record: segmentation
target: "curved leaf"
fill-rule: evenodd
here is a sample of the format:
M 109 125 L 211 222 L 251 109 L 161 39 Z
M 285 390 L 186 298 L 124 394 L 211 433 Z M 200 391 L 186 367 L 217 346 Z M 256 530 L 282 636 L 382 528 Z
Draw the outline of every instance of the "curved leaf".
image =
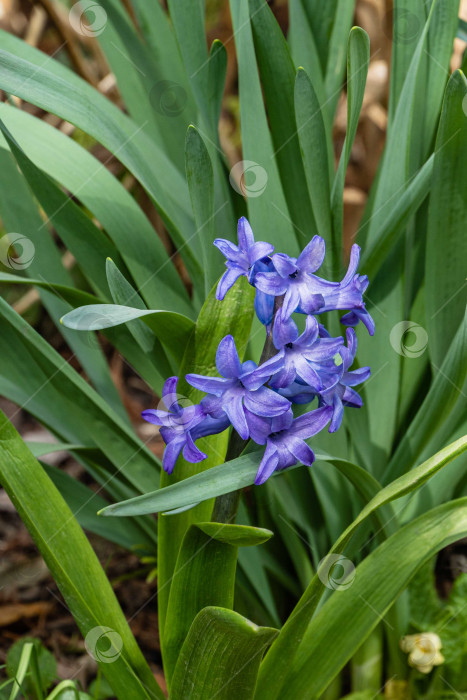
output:
M 259 627 L 235 612 L 214 607 L 207 607 L 199 613 L 193 622 L 180 654 L 174 674 L 172 690 L 174 698 L 190 698 L 190 700 L 230 700 L 234 698 L 249 700 L 253 698 L 258 668 L 263 654 L 277 633 L 274 628 Z

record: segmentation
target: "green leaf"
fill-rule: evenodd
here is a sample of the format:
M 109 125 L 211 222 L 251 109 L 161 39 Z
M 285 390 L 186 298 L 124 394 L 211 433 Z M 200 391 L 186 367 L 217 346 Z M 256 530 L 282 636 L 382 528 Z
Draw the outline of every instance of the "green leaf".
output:
M 0 474 L 1 482 L 38 547 L 83 635 L 88 641 L 99 660 L 99 653 L 95 645 L 98 638 L 111 628 L 112 653 L 113 663 L 102 662 L 102 669 L 118 698 L 165 698 L 146 663 L 121 610 L 109 582 L 86 537 L 60 495 L 6 418 L 1 413 L 0 440 Z M 44 509 L 44 498 L 50 507 Z
M 432 187 L 429 207 L 425 274 L 428 282 L 425 286 L 426 302 L 426 317 L 430 356 L 435 364 L 440 366 L 449 348 L 451 341 L 463 317 L 467 296 L 467 286 L 464 263 L 467 256 L 467 238 L 465 234 L 465 226 L 467 218 L 467 198 L 465 184 L 467 180 L 467 121 L 465 109 L 467 90 L 467 81 L 461 71 L 456 71 L 450 78 L 446 91 L 436 143 Z
M 299 249 L 281 183 L 268 124 L 257 66 L 247 0 L 230 1 L 230 8 L 233 24 L 239 76 L 239 92 L 240 122 L 242 141 L 242 161 L 234 167 L 243 180 L 248 209 L 248 217 L 254 231 L 268 231 L 268 241 L 277 247 L 286 241 L 289 255 L 298 255 Z M 246 180 L 249 175 L 254 175 L 255 180 L 249 188 Z
M 187 317 L 173 312 L 154 310 L 146 310 L 119 305 L 103 304 L 85 306 L 75 309 L 64 316 L 61 321 L 66 327 L 81 331 L 96 330 L 104 329 L 132 321 L 136 319 L 141 319 L 167 347 L 177 361 L 181 361 L 187 343 L 195 324 Z
M 233 609 L 238 547 L 261 544 L 271 537 L 273 533 L 267 530 L 239 525 L 222 525 L 210 522 L 192 525 L 185 535 L 178 557 L 171 586 L 165 625 L 165 643 L 164 669 L 169 686 L 174 669 L 183 643 L 194 619 L 201 610 L 209 605 Z
M 284 35 L 265 0 L 249 0 L 250 15 L 252 26 L 257 60 L 260 72 L 275 153 L 283 188 L 289 211 L 297 236 L 301 248 L 317 231 L 311 207 L 301 158 L 299 142 L 295 122 L 294 99 L 295 70 Z
M 326 130 L 322 112 L 315 90 L 306 72 L 301 67 L 297 73 L 295 84 L 295 115 L 301 150 L 310 199 L 319 234 L 324 238 L 329 256 L 333 257 L 338 253 L 338 246 L 333 242 L 330 203 L 330 182 L 326 174 L 332 172 L 333 164 L 329 163 Z
M 227 68 L 227 50 L 220 40 L 215 39 L 212 44 L 210 54 L 208 68 L 208 96 L 207 103 L 210 107 L 211 111 L 211 125 L 216 133 L 220 116 L 224 91 Z
M 0 50 L 0 86 L 6 91 L 28 101 L 69 121 L 98 140 L 121 160 L 142 184 L 153 199 L 177 244 L 184 245 L 183 252 L 188 266 L 194 277 L 200 274 L 200 268 L 191 252 L 188 241 L 192 224 L 189 208 L 187 187 L 182 175 L 160 149 L 125 115 L 114 105 L 70 71 L 57 70 L 56 66 L 38 69 L 34 64 L 21 57 Z
M 213 170 L 210 157 L 204 142 L 196 128 L 191 125 L 187 130 L 185 146 L 187 180 L 190 194 L 196 230 L 194 236 L 197 252 L 203 262 L 204 280 L 204 290 L 206 298 L 217 277 L 215 270 L 216 266 L 209 264 L 214 255 L 217 263 L 219 261 L 217 249 L 212 245 L 215 237 L 214 214 L 214 181 Z
M 359 27 L 353 27 L 350 33 L 348 41 L 347 66 L 347 130 L 337 172 L 332 189 L 331 202 L 335 251 L 337 255 L 341 248 L 343 225 L 343 196 L 345 176 L 352 148 L 356 133 L 366 85 L 370 55 L 370 41 L 367 33 Z M 340 267 L 340 259 L 337 263 Z
M 318 571 L 282 629 L 278 638 L 262 664 L 258 684 L 257 699 L 266 698 L 273 700 L 278 697 L 282 698 L 281 689 L 299 644 L 307 627 L 312 619 L 320 599 L 325 589 L 322 577 L 326 580 L 332 560 L 330 556 L 342 553 L 359 526 L 386 504 L 415 490 L 455 458 L 467 450 L 467 435 L 442 450 L 425 462 L 382 489 L 374 495 L 350 526 L 346 529 L 335 543 L 327 556 L 322 560 Z M 383 528 L 387 527 L 388 521 L 385 513 L 379 521 Z
M 440 368 L 433 363 L 434 378 L 423 402 L 419 408 L 415 417 L 404 434 L 384 474 L 383 482 L 408 469 L 414 464 L 422 451 L 436 432 L 450 416 L 452 407 L 461 393 L 467 374 L 467 366 L 465 360 L 467 353 L 467 311 L 462 321 Z
M 118 520 L 112 527 L 107 527 L 104 520 L 97 515 L 98 510 L 106 507 L 108 501 L 91 489 L 72 477 L 65 471 L 43 463 L 44 470 L 56 487 L 83 529 L 96 534 L 131 551 L 136 549 L 154 553 L 157 540 L 153 520 L 137 518 L 120 523 Z M 49 448 L 47 454 L 51 453 Z
M 107 280 L 114 304 L 119 305 L 130 305 L 135 308 L 142 310 L 148 309 L 138 293 L 127 280 L 117 267 L 112 259 L 107 258 L 106 263 L 106 272 Z M 128 329 L 135 340 L 144 352 L 154 352 L 157 358 L 164 354 L 164 351 L 149 328 L 141 320 L 136 320 L 128 324 Z
M 172 689 L 173 696 L 179 698 L 188 697 L 192 700 L 210 700 L 214 697 L 219 700 L 229 700 L 234 697 L 249 700 L 253 698 L 257 672 L 263 653 L 278 632 L 274 628 L 259 627 L 235 612 L 214 607 L 207 607 L 198 614 L 191 627 L 181 651 L 174 675 Z
M 99 221 L 120 252 L 140 291 L 147 304 L 155 308 L 166 308 L 190 315 L 192 309 L 185 289 L 159 237 L 133 197 L 118 180 L 89 153 L 77 143 L 49 124 L 3 102 L 0 106 L 0 115 L 10 129 L 21 134 L 21 142 L 25 151 L 36 165 L 81 200 Z M 11 35 L 7 35 L 6 43 L 13 42 L 19 41 Z M 21 49 L 29 53 L 30 47 L 23 43 Z M 3 137 L 0 137 L 0 145 L 5 148 Z M 130 240 L 128 236 L 128 230 L 133 232 Z M 73 168 L 68 167 L 73 161 Z
M 280 697 L 289 700 L 299 697 L 310 698 L 319 696 L 349 659 L 362 641 L 366 639 L 410 581 L 422 564 L 442 548 L 467 535 L 467 499 L 459 499 L 430 511 L 397 532 L 364 560 L 356 569 L 354 580 L 344 589 L 335 592 L 307 628 L 284 683 Z M 333 654 L 328 653 L 332 644 Z
M 178 387 L 178 393 L 185 394 L 189 401 L 198 402 L 203 394 L 189 386 L 183 378 L 189 372 L 213 376 L 217 374 L 215 358 L 219 341 L 229 333 L 233 335 L 240 358 L 244 355 L 253 317 L 254 290 L 242 276 L 228 293 L 222 302 L 215 299 L 216 285 L 212 290 L 201 310 L 194 332 L 187 346 L 184 360 L 180 369 L 180 381 Z M 192 509 L 176 515 L 161 515 L 158 519 L 158 592 L 159 625 L 163 650 L 165 614 L 173 572 L 181 543 L 189 526 L 196 522 L 204 522 L 210 520 L 213 502 L 208 500 Z M 201 439 L 198 443 L 199 448 L 208 455 L 206 460 L 198 464 L 188 463 L 180 457 L 172 475 L 161 473 L 161 493 L 174 484 L 224 461 L 227 448 L 228 435 L 225 430 L 222 434 Z M 196 503 L 198 499 L 193 499 L 187 505 Z
M 152 487 L 159 472 L 159 462 L 136 436 L 133 429 L 129 427 L 69 364 L 0 297 L 0 315 L 2 319 L 2 332 L 0 336 L 0 352 L 2 359 L 2 371 L 0 375 L 0 393 L 35 416 L 62 441 L 100 450 L 99 463 L 106 465 L 110 472 L 108 487 L 114 483 L 126 483 L 123 497 L 146 492 Z
M 333 4 L 335 8 L 329 42 L 321 27 L 318 27 L 318 34 L 321 36 L 320 41 L 328 44 L 327 49 L 327 57 L 325 73 L 325 83 L 327 112 L 329 116 L 330 123 L 333 123 L 337 105 L 345 74 L 346 56 L 346 45 L 345 43 L 351 29 L 355 10 L 355 0 L 334 0 L 329 5 Z M 315 32 L 315 39 L 317 35 Z

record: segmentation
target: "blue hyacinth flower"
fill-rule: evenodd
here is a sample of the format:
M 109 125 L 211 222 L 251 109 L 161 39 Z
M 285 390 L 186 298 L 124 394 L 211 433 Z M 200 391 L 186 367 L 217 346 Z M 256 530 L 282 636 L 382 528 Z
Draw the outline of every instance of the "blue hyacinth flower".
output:
M 238 222 L 237 232 L 238 238 L 238 246 L 227 240 L 219 238 L 215 239 L 214 244 L 226 258 L 226 264 L 227 270 L 224 274 L 219 282 L 217 289 L 216 296 L 217 300 L 223 300 L 227 292 L 241 275 L 250 278 L 254 264 L 260 260 L 272 254 L 274 246 L 265 242 L 255 242 L 253 232 L 249 223 L 245 217 L 241 217 Z
M 306 444 L 305 440 L 315 435 L 325 428 L 332 415 L 332 407 L 326 406 L 309 412 L 295 419 L 291 410 L 277 417 L 269 418 L 247 415 L 251 428 L 251 437 L 258 444 L 262 445 L 266 444 L 266 449 L 260 464 L 255 480 L 256 485 L 264 483 L 275 471 L 287 468 L 299 462 L 311 467 L 315 457 L 312 449 Z
M 247 439 L 250 434 L 246 411 L 259 416 L 273 417 L 278 416 L 287 411 L 291 405 L 289 401 L 264 385 L 270 377 L 281 365 L 281 358 L 272 358 L 258 367 L 254 361 L 240 362 L 234 339 L 230 334 L 220 342 L 216 355 L 216 367 L 221 377 L 213 377 L 189 373 L 186 377 L 187 382 L 196 388 L 209 394 L 200 402 L 204 412 L 215 418 L 219 418 L 225 413 L 235 429 L 243 439 Z
M 279 354 L 283 359 L 283 365 L 273 376 L 270 382 L 270 386 L 277 389 L 290 386 L 297 379 L 309 386 L 317 393 L 325 388 L 321 374 L 324 368 L 326 373 L 327 389 L 337 383 L 342 372 L 339 367 L 335 366 L 333 359 L 342 347 L 344 342 L 342 337 L 334 338 L 327 337 L 319 338 L 319 324 L 313 316 L 307 316 L 305 329 L 300 336 L 295 322 L 291 318 L 285 321 L 276 316 L 273 332 L 273 340 L 276 347 L 281 350 Z M 335 368 L 331 379 L 330 375 L 330 367 Z
M 365 367 L 350 371 L 349 369 L 353 363 L 357 349 L 357 338 L 353 328 L 346 329 L 347 347 L 343 346 L 339 352 L 342 359 L 342 373 L 338 382 L 329 389 L 322 392 L 319 396 L 319 406 L 332 406 L 333 412 L 329 432 L 336 432 L 342 423 L 344 406 L 356 407 L 360 408 L 363 404 L 361 397 L 352 387 L 353 387 L 365 381 L 370 377 L 371 371 L 369 367 Z M 324 380 L 326 380 L 326 373 L 323 373 Z
M 206 414 L 201 405 L 189 405 L 184 407 L 180 406 L 177 390 L 178 377 L 174 376 L 167 379 L 163 387 L 162 398 L 164 403 L 168 410 L 149 409 L 142 412 L 143 419 L 155 425 L 161 426 L 160 433 L 166 444 L 163 456 L 163 468 L 167 473 L 171 474 L 182 449 L 185 460 L 192 462 L 199 462 L 206 458 L 206 454 L 197 448 L 195 442 L 198 438 L 221 432 L 229 426 L 229 420 L 224 417 L 214 419 Z

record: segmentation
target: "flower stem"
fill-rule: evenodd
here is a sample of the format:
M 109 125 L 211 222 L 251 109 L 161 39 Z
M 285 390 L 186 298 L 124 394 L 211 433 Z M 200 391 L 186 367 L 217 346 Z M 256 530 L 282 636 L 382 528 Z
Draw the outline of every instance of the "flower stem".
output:
M 218 496 L 215 501 L 211 518 L 211 522 L 226 523 L 231 523 L 235 521 L 239 505 L 242 490 L 238 490 Z M 276 350 L 273 344 L 272 331 L 275 316 L 283 304 L 284 296 L 275 297 L 274 313 L 273 320 L 270 331 L 266 338 L 259 364 L 262 364 L 273 356 Z M 230 439 L 225 460 L 227 462 L 237 458 L 241 455 L 248 442 L 240 437 L 237 432 L 233 429 Z

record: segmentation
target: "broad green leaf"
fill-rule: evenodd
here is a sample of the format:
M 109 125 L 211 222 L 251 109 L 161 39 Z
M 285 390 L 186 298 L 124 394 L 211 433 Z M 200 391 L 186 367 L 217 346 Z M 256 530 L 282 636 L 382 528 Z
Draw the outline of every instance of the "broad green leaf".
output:
M 319 103 L 326 111 L 323 73 L 320 62 L 320 56 L 317 49 L 317 44 L 307 17 L 307 13 L 310 3 L 306 3 L 302 0 L 290 0 L 289 5 L 289 29 L 287 38 L 291 53 L 295 66 L 300 66 L 304 68 L 311 81 Z
M 187 187 L 180 173 L 159 148 L 125 115 L 113 104 L 76 76 L 63 78 L 63 71 L 50 72 L 50 67 L 38 70 L 35 64 L 1 49 L 0 54 L 0 86 L 6 91 L 28 101 L 69 121 L 98 140 L 108 149 L 119 156 L 120 160 L 137 178 L 153 199 L 176 242 L 180 246 L 186 244 L 183 249 L 187 266 L 194 277 L 200 274 L 200 268 L 191 252 L 188 242 L 191 226 Z
M 307 628 L 284 683 L 280 697 L 289 700 L 299 697 L 312 699 L 319 696 L 349 659 L 362 641 L 366 639 L 408 584 L 422 564 L 442 548 L 467 535 L 467 499 L 458 499 L 430 511 L 397 532 L 364 560 L 354 572 L 355 578 L 342 590 L 336 591 Z M 257 693 L 258 698 L 269 697 Z M 333 653 L 328 653 L 332 645 Z M 415 539 L 418 546 L 413 547 Z
M 147 519 L 143 528 L 141 524 L 141 519 L 126 520 L 121 528 L 117 520 L 117 527 L 107 527 L 104 519 L 98 517 L 97 512 L 109 503 L 97 493 L 64 471 L 55 467 L 43 464 L 44 470 L 56 487 L 83 529 L 94 533 L 131 551 L 136 549 L 151 553 L 155 550 L 157 538 L 153 520 Z
M 366 32 L 358 27 L 353 27 L 350 33 L 348 41 L 347 64 L 347 130 L 337 172 L 332 189 L 331 202 L 335 255 L 339 255 L 342 245 L 343 217 L 343 196 L 345 176 L 352 148 L 356 133 L 366 85 L 370 55 L 370 41 Z M 339 269 L 341 261 L 337 259 L 337 272 Z
M 263 543 L 273 535 L 271 531 L 240 525 L 224 525 L 209 522 L 191 525 L 184 537 L 179 553 L 171 585 L 165 625 L 165 644 L 164 668 L 169 686 L 184 641 L 195 617 L 202 609 L 211 606 L 232 609 L 234 600 L 235 576 L 239 546 L 250 546 Z
M 254 49 L 252 32 L 249 15 L 248 0 L 235 1 L 231 0 L 230 4 L 234 33 L 239 75 L 239 95 L 243 161 L 235 165 L 230 177 L 238 176 L 238 180 L 243 180 L 248 209 L 248 217 L 258 240 L 265 238 L 280 250 L 286 241 L 288 255 L 297 255 L 299 249 L 281 183 L 266 115 Z M 248 177 L 254 177 L 254 182 L 249 181 Z
M 295 70 L 284 35 L 265 0 L 249 0 L 250 15 L 253 33 L 256 55 L 260 73 L 275 152 L 275 156 L 278 166 L 285 196 L 300 247 L 304 246 L 317 231 L 310 203 L 300 152 L 300 147 L 295 122 L 294 95 Z
M 432 155 L 414 176 L 410 180 L 401 196 L 393 197 L 391 210 L 386 212 L 386 217 L 378 234 L 378 238 L 372 241 L 367 241 L 362 252 L 362 268 L 369 277 L 373 278 L 385 261 L 391 249 L 397 242 L 403 232 L 408 221 L 417 211 L 428 194 L 431 186 L 434 163 L 434 156 Z
M 325 85 L 327 110 L 331 124 L 333 122 L 338 101 L 345 75 L 346 55 L 346 41 L 352 26 L 355 8 L 355 0 L 333 0 L 329 4 L 335 7 L 330 37 L 328 45 L 326 66 L 325 73 Z M 327 42 L 326 38 L 320 26 L 317 31 L 321 37 L 321 41 Z
M 100 460 L 105 459 L 113 480 L 127 483 L 127 497 L 148 491 L 152 487 L 159 472 L 159 462 L 155 457 L 135 435 L 133 431 L 89 385 L 87 381 L 4 301 L 0 297 L 0 315 L 2 319 L 2 332 L 0 336 L 0 352 L 2 359 L 0 378 L 0 393 L 33 415 L 62 441 L 101 450 Z
M 389 123 L 393 120 L 414 53 L 427 19 L 426 3 L 422 0 L 395 0 L 393 10 L 392 42 L 389 101 Z
M 265 627 L 259 627 L 235 612 L 214 607 L 207 607 L 198 614 L 191 627 L 181 651 L 174 675 L 172 689 L 173 697 L 179 698 L 188 697 L 192 700 L 210 700 L 214 697 L 219 700 L 229 700 L 234 697 L 249 700 L 253 698 L 258 668 L 265 650 L 277 634 L 277 630 Z
M 314 614 L 325 588 L 323 581 L 327 579 L 333 561 L 332 556 L 337 554 L 341 555 L 357 529 L 373 513 L 378 514 L 378 510 L 384 505 L 417 489 L 447 464 L 467 450 L 467 435 L 448 446 L 420 465 L 376 493 L 353 522 L 337 540 L 328 554 L 322 561 L 318 571 L 282 629 L 278 638 L 262 664 L 258 683 L 257 698 L 267 698 L 273 700 L 278 697 L 282 698 L 281 690 L 285 677 L 289 670 L 297 648 Z M 384 514 L 380 524 L 386 528 L 389 520 Z
M 188 105 L 186 90 L 179 84 L 178 73 L 175 79 L 173 66 L 167 67 L 165 56 L 161 56 L 161 49 L 153 51 L 146 43 L 146 35 L 140 36 L 126 10 L 118 0 L 103 0 L 101 4 L 108 16 L 108 23 L 104 32 L 98 34 L 98 40 L 102 47 L 116 78 L 117 84 L 130 114 L 136 123 L 142 125 L 156 144 L 164 150 L 177 168 L 183 173 L 184 156 L 183 151 L 183 137 L 190 119 L 194 116 L 192 104 Z M 159 34 L 164 32 L 171 33 L 168 26 L 162 29 L 161 24 L 165 18 L 162 9 L 157 19 Z M 90 14 L 92 18 L 93 9 L 91 5 Z M 161 36 L 160 42 L 166 43 Z M 174 92 L 170 94 L 171 86 Z
M 218 250 L 212 245 L 215 237 L 214 214 L 214 181 L 213 170 L 209 154 L 202 138 L 194 126 L 190 126 L 187 131 L 185 145 L 186 172 L 195 224 L 194 246 L 203 263 L 204 279 L 204 294 L 206 298 L 209 291 L 217 278 L 216 269 L 217 265 L 210 264 L 216 254 L 216 262 L 219 263 Z
M 216 134 L 221 111 L 223 94 L 224 94 L 226 74 L 227 70 L 227 51 L 223 43 L 216 38 L 211 47 L 208 68 L 208 98 L 207 103 L 210 108 L 210 119 Z
M 330 50 L 329 41 L 329 37 L 331 36 L 338 6 L 338 0 L 333 0 L 323 3 L 319 0 L 307 0 L 303 4 L 313 37 L 316 44 L 318 54 L 321 64 L 321 68 L 324 76 Z
M 219 341 L 228 334 L 233 334 L 239 355 L 243 357 L 250 331 L 253 312 L 254 290 L 244 278 L 240 278 L 222 302 L 215 299 L 216 287 L 213 288 L 202 308 L 193 334 L 187 346 L 185 357 L 180 370 L 180 380 L 177 391 L 193 402 L 198 402 L 203 394 L 188 385 L 182 378 L 189 372 L 216 376 L 215 357 Z M 158 519 L 158 601 L 160 633 L 163 647 L 165 616 L 171 581 L 181 543 L 189 526 L 193 523 L 210 521 L 213 502 L 208 500 L 185 512 L 175 515 L 161 515 Z M 203 452 L 208 455 L 206 460 L 198 464 L 193 464 L 179 458 L 172 475 L 161 472 L 161 491 L 193 475 L 206 470 L 215 465 L 223 462 L 227 449 L 228 435 L 226 431 L 218 435 L 201 439 L 197 444 Z M 204 499 L 191 499 L 187 506 Z
M 133 197 L 118 180 L 89 153 L 77 143 L 49 124 L 3 102 L 0 106 L 0 115 L 10 129 L 21 134 L 21 142 L 25 151 L 36 165 L 80 199 L 99 221 L 119 250 L 143 297 L 148 305 L 157 308 L 161 306 L 187 314 L 192 313 L 191 306 L 181 280 L 169 258 L 162 242 Z M 0 145 L 5 148 L 3 137 L 0 137 Z M 17 40 L 11 35 L 7 35 L 7 42 L 11 39 Z M 131 239 L 127 236 L 130 229 L 132 233 Z M 30 47 L 23 45 L 27 53 Z M 68 165 L 73 161 L 73 169 Z
M 50 233 L 38 211 L 36 203 L 10 152 L 6 150 L 0 150 L 0 212 L 4 226 L 8 232 L 14 232 L 15 237 L 19 236 L 26 246 L 21 255 L 29 255 L 22 273 L 28 276 L 71 287 L 73 283 L 71 275 L 63 266 L 60 253 Z M 99 346 L 90 347 L 85 338 L 73 338 L 69 331 L 65 330 L 63 336 L 97 390 L 125 421 L 127 416 L 109 372 L 107 364 Z M 58 297 L 44 286 L 40 291 L 41 299 L 56 326 L 60 329 L 59 318 L 70 309 L 65 300 Z M 9 268 L 2 265 L 4 271 Z M 4 239 L 1 245 L 6 244 Z
M 467 354 L 467 314 L 463 320 L 440 367 L 432 362 L 433 380 L 429 390 L 415 417 L 404 434 L 384 474 L 383 482 L 408 469 L 416 462 L 421 452 L 435 433 L 451 415 L 451 408 L 461 393 L 467 374 L 467 365 L 465 361 Z
M 207 100 L 208 93 L 207 88 L 208 83 L 209 59 L 204 26 L 205 12 L 203 0 L 168 0 L 168 8 L 178 46 L 184 65 L 186 73 L 199 109 L 207 125 L 209 123 L 210 110 Z
M 0 442 L 0 472 L 1 482 L 38 547 L 83 635 L 97 658 L 101 660 L 102 669 L 117 696 L 123 700 L 129 698 L 165 698 L 147 664 L 132 634 L 106 576 L 86 537 L 60 495 L 6 418 L 1 413 Z M 101 657 L 96 641 L 103 636 L 112 643 L 110 652 L 113 662 L 107 664 L 108 658 Z M 48 504 L 48 508 L 44 508 L 44 498 Z
M 104 304 L 84 306 L 73 310 L 64 316 L 61 321 L 66 327 L 81 331 L 104 329 L 132 321 L 140 318 L 168 348 L 177 361 L 181 360 L 187 343 L 195 324 L 187 317 L 173 312 L 153 310 L 147 310 L 118 305 Z
M 91 220 L 71 198 L 34 165 L 8 131 L 4 124 L 0 120 L 0 128 L 18 164 L 32 191 L 45 211 L 47 218 L 47 223 L 54 228 L 64 244 L 76 260 L 89 284 L 99 296 L 106 297 L 107 290 L 104 261 L 107 256 L 114 256 L 117 264 L 121 264 L 120 255 L 117 249 L 103 232 L 97 228 Z M 42 229 L 38 233 L 43 236 L 44 224 Z
M 326 130 L 322 112 L 317 96 L 310 79 L 305 71 L 301 67 L 297 73 L 295 84 L 295 115 L 304 169 L 311 203 L 319 235 L 323 237 L 326 243 L 326 248 L 331 259 L 337 254 L 340 247 L 332 237 L 332 231 L 330 201 L 330 183 L 327 173 L 331 172 L 333 165 L 329 163 Z
M 427 282 L 425 286 L 426 302 L 426 318 L 430 355 L 435 365 L 440 366 L 463 316 L 467 297 L 467 284 L 465 270 L 467 251 L 466 223 L 467 219 L 467 195 L 465 185 L 467 181 L 467 120 L 466 109 L 467 81 L 461 71 L 456 71 L 448 82 L 438 133 L 434 158 L 432 189 L 429 206 L 425 273 Z

